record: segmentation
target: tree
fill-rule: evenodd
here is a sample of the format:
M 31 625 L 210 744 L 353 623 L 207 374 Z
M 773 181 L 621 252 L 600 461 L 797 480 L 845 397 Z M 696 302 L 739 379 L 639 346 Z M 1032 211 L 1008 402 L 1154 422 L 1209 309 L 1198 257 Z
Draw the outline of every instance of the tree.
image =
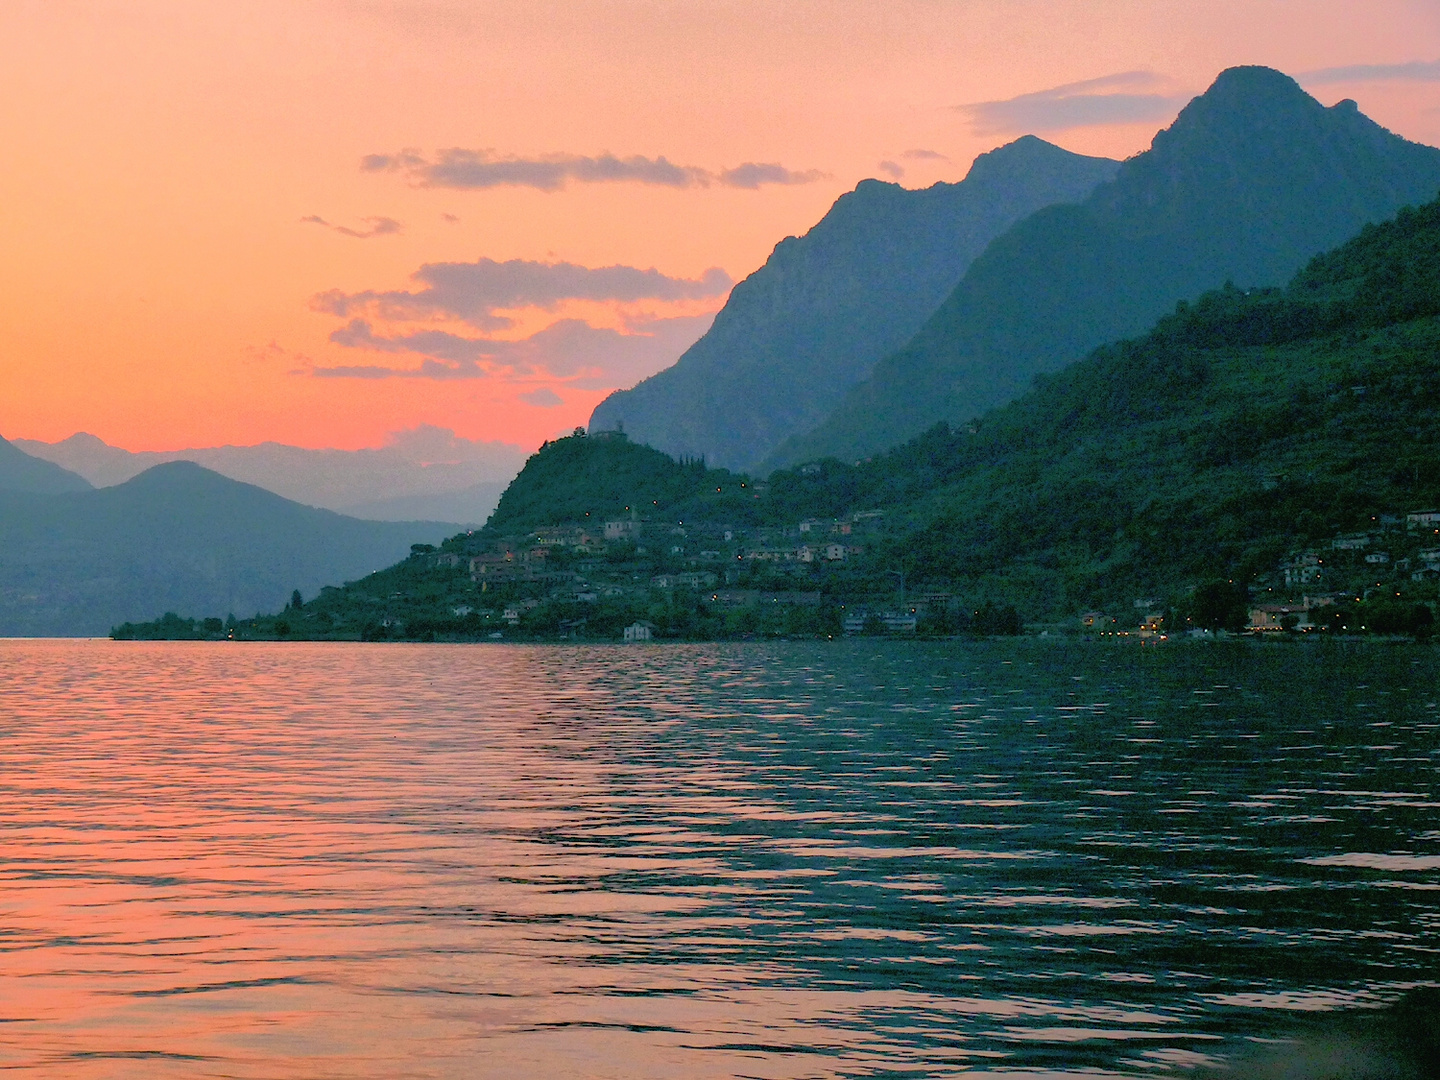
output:
M 297 610 L 303 607 L 304 601 L 300 590 L 296 589 L 292 593 L 289 605 L 290 608 Z
M 1237 631 L 1243 628 L 1248 618 L 1248 594 L 1244 587 L 1230 581 L 1215 579 L 1198 586 L 1191 600 L 1191 619 L 1199 627 L 1210 630 L 1226 630 Z

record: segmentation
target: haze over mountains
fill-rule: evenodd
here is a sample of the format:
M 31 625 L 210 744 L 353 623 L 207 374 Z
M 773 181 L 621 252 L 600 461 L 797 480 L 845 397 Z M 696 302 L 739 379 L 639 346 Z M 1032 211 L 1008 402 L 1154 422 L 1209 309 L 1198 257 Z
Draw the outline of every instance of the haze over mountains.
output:
M 0 436 L 0 490 L 49 494 L 89 490 L 92 486 L 86 479 L 57 465 L 26 454 L 12 443 Z
M 189 460 L 227 477 L 257 486 L 297 502 L 370 520 L 387 521 L 423 520 L 481 525 L 526 457 L 521 448 L 507 444 L 464 439 L 443 428 L 425 427 L 397 433 L 382 448 L 351 451 L 331 449 L 314 450 L 274 443 L 137 453 L 111 446 L 84 432 L 55 443 L 16 439 L 14 445 L 32 457 L 62 466 L 95 486 L 108 487 L 128 480 L 160 463 Z
M 1100 344 L 1140 332 L 1181 301 L 1230 280 L 1244 287 L 1282 284 L 1312 256 L 1343 241 L 1367 224 L 1388 218 L 1404 205 L 1426 202 L 1440 189 L 1440 150 L 1406 141 L 1367 119 L 1350 100 L 1326 109 L 1282 73 L 1258 66 L 1229 69 L 1155 138 L 1152 149 L 1125 162 L 1116 176 L 1082 203 L 1042 209 L 995 240 L 908 345 L 878 362 L 868 380 L 853 388 L 822 425 L 795 436 L 767 459 L 765 469 L 830 456 L 852 461 L 910 438 L 940 420 L 963 422 L 1022 393 L 1037 373 L 1058 370 Z
M 4 487 L 20 472 L 12 466 L 15 447 L 0 443 L 0 636 L 103 635 L 120 622 L 155 618 L 167 611 L 248 615 L 282 606 L 295 588 L 311 596 L 323 586 L 357 578 L 404 556 L 414 542 L 439 542 L 454 526 L 436 523 L 363 521 L 292 502 L 255 486 L 239 483 L 185 461 L 161 464 L 117 486 L 93 490 L 76 476 L 80 489 L 59 490 L 65 475 L 55 465 L 50 489 Z
M 869 179 L 841 198 L 808 234 L 781 240 L 764 266 L 735 287 L 710 330 L 670 368 L 603 401 L 591 415 L 591 430 L 623 428 L 634 439 L 675 455 L 703 456 L 712 464 L 739 469 L 753 467 L 783 440 L 818 424 L 880 358 L 903 345 L 943 300 L 971 262 L 995 236 L 1031 212 L 1057 202 L 1077 201 L 1117 172 L 1118 162 L 1069 153 L 1031 135 L 977 158 L 965 180 L 916 191 Z

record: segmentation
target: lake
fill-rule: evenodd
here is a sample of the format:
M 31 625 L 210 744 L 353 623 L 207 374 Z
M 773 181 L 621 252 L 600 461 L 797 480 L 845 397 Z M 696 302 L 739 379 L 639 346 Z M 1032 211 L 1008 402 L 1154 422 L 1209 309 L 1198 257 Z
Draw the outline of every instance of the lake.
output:
M 716 1077 L 1180 1075 L 1275 1046 L 1310 1020 L 1386 1004 L 1436 979 L 1440 945 L 1440 653 L 1428 646 L 1195 644 L 1154 647 L 1032 640 L 967 643 L 820 642 L 612 647 L 0 641 L 0 1070 L 63 1077 Z

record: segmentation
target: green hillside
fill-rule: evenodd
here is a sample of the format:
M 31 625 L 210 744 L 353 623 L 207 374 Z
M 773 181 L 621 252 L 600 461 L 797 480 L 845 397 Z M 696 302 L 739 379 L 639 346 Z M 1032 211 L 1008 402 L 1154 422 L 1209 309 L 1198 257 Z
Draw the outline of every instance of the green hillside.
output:
M 1429 201 L 1440 188 L 1440 150 L 1405 141 L 1366 118 L 1348 100 L 1326 109 L 1288 77 L 1268 68 L 1230 68 L 1156 137 L 1151 149 L 1125 162 L 1116 178 L 1078 205 L 1050 207 L 1021 222 L 993 242 L 909 344 L 881 361 L 818 428 L 785 444 L 767 464 L 786 465 L 831 455 L 850 462 L 911 438 L 937 421 L 963 422 L 1024 393 L 1037 373 L 1054 372 L 1106 342 L 1142 332 L 1176 304 L 1231 280 L 1242 287 L 1282 285 L 1312 257 L 1351 238 L 1364 224 L 1388 219 L 1404 205 Z
M 678 512 L 682 518 L 687 507 L 708 517 L 728 514 L 743 519 L 755 517 L 754 496 L 745 478 L 720 469 L 708 469 L 702 460 L 678 461 L 650 447 L 633 443 L 621 434 L 603 432 L 593 437 L 578 428 L 572 436 L 548 442 L 532 457 L 504 493 L 483 531 L 489 535 L 505 535 L 555 524 L 601 524 L 606 519 L 633 513 Z
M 1218 290 L 1168 316 L 1144 337 L 1103 347 L 1082 362 L 1042 380 L 1035 390 L 963 431 L 939 427 L 858 468 L 830 460 L 823 468 L 774 474 L 765 512 L 772 517 L 835 514 L 856 506 L 895 507 L 898 526 L 879 559 L 907 569 L 913 581 L 981 590 L 1008 597 L 1033 617 L 1139 596 L 1177 597 L 1207 578 L 1262 580 L 1287 553 L 1440 500 L 1440 201 L 1366 229 L 1348 245 L 1315 259 L 1285 290 Z

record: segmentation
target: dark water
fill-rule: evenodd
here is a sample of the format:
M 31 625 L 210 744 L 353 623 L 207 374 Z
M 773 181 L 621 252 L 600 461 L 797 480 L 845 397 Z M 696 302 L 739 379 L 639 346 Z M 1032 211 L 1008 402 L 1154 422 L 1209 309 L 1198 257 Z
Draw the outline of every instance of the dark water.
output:
M 609 648 L 0 642 L 0 1070 L 64 1077 L 710 1077 L 1186 1075 L 1284 1037 L 1304 1015 L 1385 1004 L 1440 977 L 1440 667 L 1435 650 L 1388 647 L 1080 646 L 1036 642 L 926 645 L 853 643 Z

